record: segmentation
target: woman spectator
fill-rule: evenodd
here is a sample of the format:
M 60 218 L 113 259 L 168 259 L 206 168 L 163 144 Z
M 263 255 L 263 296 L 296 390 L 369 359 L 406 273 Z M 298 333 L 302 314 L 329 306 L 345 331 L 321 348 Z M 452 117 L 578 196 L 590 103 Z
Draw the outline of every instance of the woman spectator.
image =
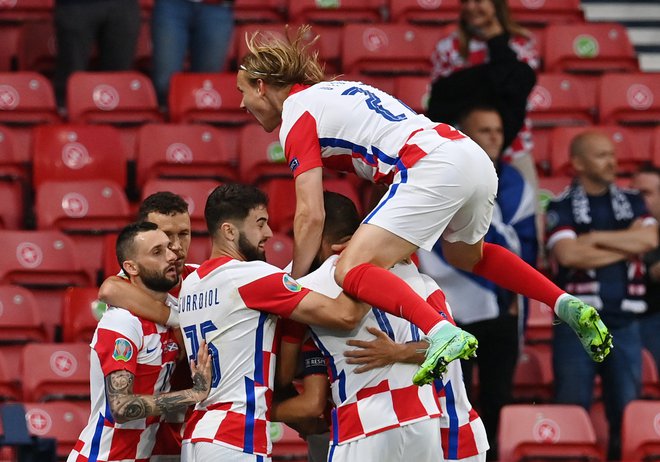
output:
M 433 67 L 431 93 L 427 115 L 435 121 L 453 124 L 466 108 L 478 104 L 488 104 L 498 109 L 503 121 L 505 150 L 501 159 L 514 164 L 532 184 L 536 185 L 536 173 L 531 153 L 533 147 L 530 124 L 526 117 L 527 98 L 536 81 L 535 70 L 539 63 L 535 41 L 529 31 L 523 28 L 512 19 L 506 0 L 461 0 L 461 11 L 457 30 L 439 42 L 432 56 Z

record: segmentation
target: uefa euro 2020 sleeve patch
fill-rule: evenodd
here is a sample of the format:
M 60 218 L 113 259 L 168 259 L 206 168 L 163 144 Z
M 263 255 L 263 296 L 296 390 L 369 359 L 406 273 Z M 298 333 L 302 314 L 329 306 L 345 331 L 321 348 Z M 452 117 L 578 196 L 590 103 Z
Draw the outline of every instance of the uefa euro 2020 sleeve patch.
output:
M 116 339 L 113 354 L 113 359 L 119 361 L 128 362 L 133 355 L 133 347 L 131 343 L 127 339 L 123 338 Z
M 292 292 L 297 292 L 301 291 L 302 287 L 296 280 L 289 275 L 284 273 L 283 278 L 283 283 L 286 289 Z

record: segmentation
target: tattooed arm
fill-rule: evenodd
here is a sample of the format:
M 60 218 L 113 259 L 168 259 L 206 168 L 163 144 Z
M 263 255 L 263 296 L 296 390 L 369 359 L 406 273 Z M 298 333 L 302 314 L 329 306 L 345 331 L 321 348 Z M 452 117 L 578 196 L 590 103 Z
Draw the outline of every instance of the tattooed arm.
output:
M 204 400 L 209 395 L 211 380 L 211 365 L 210 356 L 204 342 L 199 347 L 197 362 L 191 360 L 191 367 L 193 383 L 193 387 L 184 390 L 154 395 L 138 395 L 133 393 L 134 376 L 131 372 L 124 370 L 115 371 L 107 375 L 105 380 L 107 394 L 113 419 L 118 423 L 124 423 L 128 421 L 141 419 L 150 416 L 157 416 L 181 409 Z

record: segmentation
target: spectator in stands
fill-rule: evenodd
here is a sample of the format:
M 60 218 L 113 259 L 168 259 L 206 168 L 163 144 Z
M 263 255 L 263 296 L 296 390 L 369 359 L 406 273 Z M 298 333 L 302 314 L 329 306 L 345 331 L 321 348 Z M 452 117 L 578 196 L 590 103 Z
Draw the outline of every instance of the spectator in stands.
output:
M 512 385 L 522 331 L 519 327 L 524 319 L 522 298 L 484 279 L 458 270 L 443 259 L 441 245 L 436 245 L 432 252 L 419 252 L 421 270 L 435 279 L 445 291 L 449 304 L 455 308 L 454 316 L 459 326 L 475 335 L 481 346 L 476 360 L 462 362 L 465 381 L 471 401 L 478 402 L 492 451 L 487 454 L 490 460 L 497 457 L 497 437 L 500 409 L 512 401 Z M 538 244 L 535 220 L 535 195 L 532 187 L 514 167 L 501 161 L 503 142 L 503 123 L 498 111 L 493 106 L 474 106 L 458 117 L 458 127 L 481 146 L 495 164 L 498 174 L 498 193 L 491 224 L 484 241 L 501 245 L 518 254 L 530 265 L 535 265 Z M 480 387 L 478 396 L 471 390 L 473 365 L 477 361 Z
M 660 248 L 657 247 L 644 255 L 643 259 L 646 266 L 647 287 L 646 294 L 647 310 L 639 319 L 643 346 L 651 352 L 659 369 L 660 369 L 660 254 Z M 660 220 L 660 169 L 652 166 L 645 166 L 635 174 L 631 186 L 639 190 L 645 200 L 646 205 L 650 213 L 656 220 Z
M 642 344 L 637 314 L 645 311 L 644 290 L 644 269 L 639 255 L 658 246 L 658 222 L 649 215 L 641 195 L 636 192 L 619 189 L 615 184 L 616 167 L 615 148 L 608 136 L 598 131 L 586 131 L 575 137 L 570 145 L 570 159 L 577 176 L 567 193 L 550 202 L 547 213 L 547 244 L 549 255 L 557 262 L 556 283 L 599 310 L 603 320 L 610 327 L 616 347 L 604 362 L 595 365 L 584 352 L 566 324 L 556 324 L 553 329 L 553 362 L 556 402 L 567 404 L 578 404 L 588 409 L 592 403 L 595 374 L 601 375 L 605 409 L 609 425 L 609 457 L 619 459 L 621 420 L 625 404 L 639 397 L 641 385 L 641 354 Z
M 171 74 L 185 70 L 192 72 L 221 72 L 224 66 L 233 31 L 233 0 L 156 0 L 152 13 L 151 26 L 153 49 L 153 81 L 161 107 L 166 107 Z M 189 67 L 185 69 L 186 55 L 189 60 Z
M 55 0 L 54 15 L 57 46 L 57 56 L 54 83 L 58 106 L 62 108 L 66 105 L 66 87 L 68 78 L 73 72 L 89 70 L 92 51 L 96 45 L 98 52 L 98 71 L 114 71 L 129 70 L 133 67 L 140 25 L 140 8 L 138 0 Z
M 535 187 L 537 183 L 535 165 L 531 155 L 533 147 L 530 122 L 525 118 L 527 99 L 536 81 L 534 70 L 540 65 L 535 41 L 530 33 L 511 18 L 507 0 L 462 0 L 458 29 L 447 37 L 439 41 L 431 58 L 433 64 L 431 92 L 427 116 L 434 121 L 455 124 L 459 115 L 468 107 L 476 104 L 487 103 L 497 108 L 503 119 L 505 151 L 502 156 L 505 162 L 512 162 Z

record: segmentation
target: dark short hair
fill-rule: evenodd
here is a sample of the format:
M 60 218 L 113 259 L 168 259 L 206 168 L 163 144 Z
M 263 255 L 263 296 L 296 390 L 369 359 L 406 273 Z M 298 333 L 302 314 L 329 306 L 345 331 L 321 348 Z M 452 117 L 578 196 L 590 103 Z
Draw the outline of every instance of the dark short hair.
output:
M 355 233 L 361 222 L 359 214 L 355 205 L 352 200 L 345 196 L 336 192 L 324 191 L 323 195 L 325 212 L 325 218 L 323 232 L 323 238 L 327 241 L 334 243 L 338 242 L 342 239 L 350 236 Z
M 205 208 L 205 218 L 210 235 L 213 236 L 221 224 L 229 220 L 243 220 L 249 215 L 250 211 L 259 206 L 268 206 L 268 199 L 266 194 L 254 186 L 245 184 L 235 183 L 228 183 L 217 187 L 208 197 Z
M 636 173 L 649 173 L 654 174 L 660 176 L 660 167 L 655 166 L 653 163 L 649 162 L 644 162 L 644 163 L 640 165 Z
M 146 221 L 138 221 L 130 224 L 124 227 L 120 232 L 117 238 L 116 245 L 116 255 L 120 268 L 123 268 L 123 262 L 134 257 L 135 253 L 135 247 L 134 245 L 136 236 L 144 232 L 158 230 L 158 226 L 154 223 Z
M 456 119 L 456 124 L 459 129 L 464 125 L 467 118 L 475 112 L 479 111 L 484 112 L 494 112 L 500 115 L 500 120 L 502 117 L 500 111 L 493 105 L 485 103 L 480 103 L 476 104 L 472 104 L 461 110 Z
M 188 204 L 180 195 L 167 191 L 160 191 L 150 195 L 141 202 L 137 218 L 138 221 L 145 221 L 148 219 L 148 215 L 153 212 L 165 215 L 171 216 L 183 213 L 188 213 Z

